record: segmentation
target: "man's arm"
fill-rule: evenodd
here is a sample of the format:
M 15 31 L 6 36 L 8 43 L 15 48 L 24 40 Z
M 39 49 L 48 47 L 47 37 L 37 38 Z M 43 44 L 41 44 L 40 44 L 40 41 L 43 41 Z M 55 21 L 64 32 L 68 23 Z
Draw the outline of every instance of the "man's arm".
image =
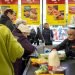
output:
M 65 40 L 55 47 L 52 49 L 61 50 L 65 49 L 67 40 L 66 38 Z
M 33 53 L 34 52 L 36 48 L 28 41 L 28 39 L 23 36 L 18 39 L 18 40 L 22 46 L 25 50 L 25 54 L 27 52 L 29 54 Z

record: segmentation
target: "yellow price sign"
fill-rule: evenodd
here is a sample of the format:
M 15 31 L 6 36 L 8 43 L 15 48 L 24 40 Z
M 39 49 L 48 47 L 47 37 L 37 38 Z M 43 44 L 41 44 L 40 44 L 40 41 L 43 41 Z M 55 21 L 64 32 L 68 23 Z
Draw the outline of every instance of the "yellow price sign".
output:
M 39 4 L 33 5 L 35 4 L 23 4 L 22 7 L 22 19 L 26 20 L 27 22 L 27 24 L 32 25 L 32 24 L 35 25 L 39 25 L 40 23 L 40 5 Z
M 54 25 L 65 25 L 66 23 L 66 18 L 65 9 L 65 5 L 63 4 L 47 4 L 47 13 L 46 18 L 48 19 L 46 19 L 49 24 Z

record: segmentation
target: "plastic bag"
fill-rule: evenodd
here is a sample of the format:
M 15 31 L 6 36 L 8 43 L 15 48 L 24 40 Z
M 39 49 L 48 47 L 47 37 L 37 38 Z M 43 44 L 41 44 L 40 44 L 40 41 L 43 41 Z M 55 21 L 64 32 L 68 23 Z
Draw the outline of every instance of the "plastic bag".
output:
M 48 58 L 48 66 L 51 66 L 53 71 L 54 68 L 54 70 L 60 66 L 60 61 L 58 53 L 56 50 L 54 50 L 50 52 Z

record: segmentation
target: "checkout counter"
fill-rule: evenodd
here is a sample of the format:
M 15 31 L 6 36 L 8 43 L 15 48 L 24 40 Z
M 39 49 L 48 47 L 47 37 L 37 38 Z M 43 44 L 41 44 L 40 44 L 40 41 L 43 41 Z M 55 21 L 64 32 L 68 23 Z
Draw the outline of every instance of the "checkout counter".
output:
M 64 75 L 75 75 L 75 59 L 73 60 L 68 60 L 61 62 L 61 66 L 66 68 L 65 71 Z M 32 66 L 29 62 L 28 68 L 29 69 L 25 70 L 23 75 L 35 75 L 35 72 L 34 74 L 35 70 L 37 70 L 39 67 Z
M 68 59 L 64 61 L 61 61 L 61 66 L 66 68 L 65 71 L 64 75 L 75 75 L 75 59 Z M 30 63 L 30 59 L 28 63 L 28 64 L 23 74 L 24 75 L 35 75 L 34 71 L 35 73 L 35 69 L 36 70 L 40 67 L 36 67 L 34 66 Z M 39 53 L 43 53 L 44 51 L 43 52 L 44 47 L 41 45 L 37 47 Z M 51 46 L 46 46 L 47 48 L 51 48 Z M 45 74 L 44 73 L 44 75 L 45 75 Z

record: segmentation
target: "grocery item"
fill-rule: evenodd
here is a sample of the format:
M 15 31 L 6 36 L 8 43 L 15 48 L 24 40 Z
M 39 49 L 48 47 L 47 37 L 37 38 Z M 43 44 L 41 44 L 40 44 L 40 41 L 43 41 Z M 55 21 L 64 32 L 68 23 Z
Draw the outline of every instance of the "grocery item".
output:
M 31 62 L 35 64 L 39 64 L 39 65 L 47 63 L 46 59 L 42 58 L 31 58 Z
M 52 50 L 49 54 L 48 59 L 48 66 L 51 68 L 50 71 L 55 71 L 60 65 L 60 61 L 58 53 L 56 50 Z
M 47 65 L 41 65 L 39 69 L 35 71 L 35 74 L 38 74 L 47 73 L 48 71 Z

